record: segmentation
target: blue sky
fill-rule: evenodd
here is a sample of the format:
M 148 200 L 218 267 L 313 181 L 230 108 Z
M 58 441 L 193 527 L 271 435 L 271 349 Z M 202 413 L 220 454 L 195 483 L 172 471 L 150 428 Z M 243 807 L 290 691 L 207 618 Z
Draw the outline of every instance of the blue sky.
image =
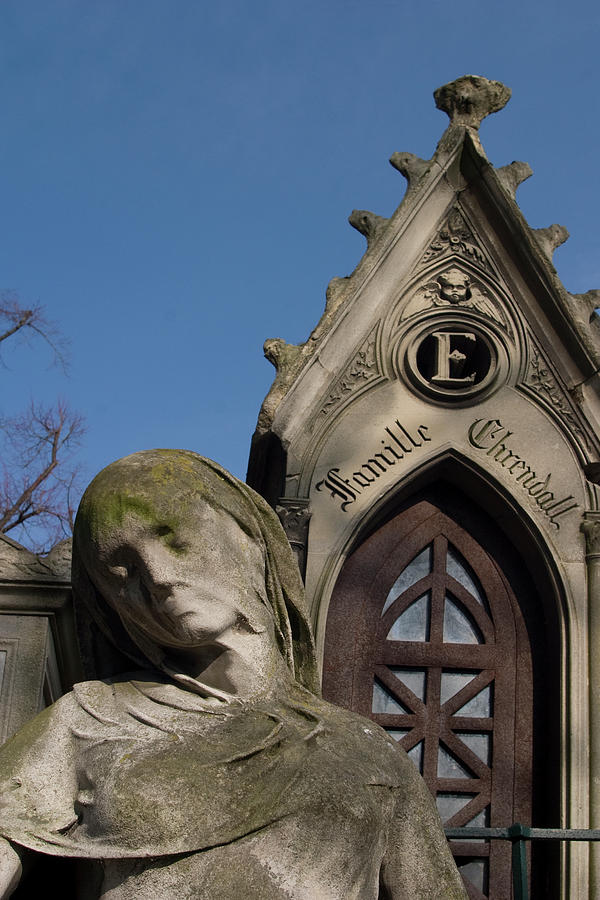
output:
M 353 270 L 365 241 L 345 220 L 355 206 L 388 216 L 401 201 L 405 180 L 386 162 L 395 149 L 429 158 L 448 121 L 433 105 L 432 90 L 465 72 L 505 81 L 514 91 L 508 107 L 482 124 L 481 137 L 491 162 L 501 166 L 517 158 L 529 162 L 535 175 L 519 189 L 519 203 L 532 227 L 566 224 L 572 237 L 553 257 L 564 284 L 574 293 L 600 286 L 597 151 L 600 135 L 598 92 L 599 7 L 591 2 L 434 2 L 275 0 L 0 0 L 0 108 L 2 115 L 0 194 L 5 221 L 0 249 L 0 286 L 17 290 L 26 306 L 41 302 L 71 342 L 70 377 L 48 366 L 50 357 L 41 345 L 8 349 L 0 375 L 0 405 L 5 414 L 27 405 L 31 397 L 49 401 L 60 395 L 86 415 L 88 431 L 79 456 L 88 479 L 111 460 L 145 447 L 172 446 L 196 449 L 244 478 L 252 430 L 274 372 L 261 354 L 264 338 L 279 336 L 293 343 L 305 339 L 321 314 L 328 280 Z

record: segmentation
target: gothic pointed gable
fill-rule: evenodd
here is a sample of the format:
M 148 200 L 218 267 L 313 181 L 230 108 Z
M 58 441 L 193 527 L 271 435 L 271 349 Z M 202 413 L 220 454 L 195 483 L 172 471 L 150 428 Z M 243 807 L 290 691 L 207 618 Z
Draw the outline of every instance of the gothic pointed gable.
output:
M 351 213 L 350 223 L 365 235 L 367 247 L 355 270 L 346 278 L 334 278 L 328 287 L 324 314 L 306 342 L 295 347 L 278 339 L 265 342 L 265 354 L 278 369 L 275 381 L 261 408 L 250 459 L 249 481 L 271 497 L 289 490 L 290 467 L 299 472 L 304 491 L 312 478 L 305 473 L 316 465 L 316 448 L 350 407 L 368 394 L 374 402 L 384 385 L 395 382 L 405 395 L 412 394 L 434 404 L 474 404 L 506 388 L 522 393 L 546 412 L 583 454 L 597 454 L 595 373 L 600 365 L 600 345 L 597 315 L 598 291 L 571 296 L 561 283 L 552 263 L 553 250 L 569 236 L 561 225 L 535 230 L 526 223 L 514 197 L 519 184 L 532 173 L 528 164 L 517 162 L 496 169 L 488 160 L 477 133 L 483 117 L 504 107 L 511 93 L 504 85 L 468 75 L 435 91 L 436 104 L 451 120 L 430 161 L 405 153 L 393 153 L 390 162 L 407 180 L 406 196 L 389 220 L 364 210 Z M 274 442 L 288 454 L 275 464 L 266 446 Z M 478 375 L 472 372 L 474 358 Z

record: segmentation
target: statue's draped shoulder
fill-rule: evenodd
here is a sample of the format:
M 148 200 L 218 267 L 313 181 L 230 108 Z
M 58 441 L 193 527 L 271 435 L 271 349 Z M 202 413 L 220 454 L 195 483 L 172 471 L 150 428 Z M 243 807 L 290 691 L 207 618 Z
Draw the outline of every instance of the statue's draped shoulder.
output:
M 417 778 L 412 765 L 377 726 L 325 702 L 301 688 L 293 688 L 288 695 L 245 706 L 209 708 L 201 697 L 145 673 L 135 673 L 121 680 L 84 682 L 30 723 L 0 751 L 2 778 L 1 832 L 7 838 L 32 849 L 56 855 L 99 858 L 160 856 L 205 849 L 234 840 L 311 806 L 317 815 L 338 817 L 349 815 L 348 798 L 352 795 L 356 813 L 373 824 L 391 815 L 390 798 Z

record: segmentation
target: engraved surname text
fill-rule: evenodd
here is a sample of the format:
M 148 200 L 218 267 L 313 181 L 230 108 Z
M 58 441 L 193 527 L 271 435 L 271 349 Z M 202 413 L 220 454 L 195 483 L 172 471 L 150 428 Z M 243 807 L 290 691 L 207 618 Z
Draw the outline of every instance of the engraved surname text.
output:
M 499 419 L 489 420 L 478 419 L 469 427 L 468 438 L 471 446 L 482 451 L 508 472 L 530 496 L 555 528 L 559 529 L 560 525 L 556 520 L 568 512 L 578 507 L 572 494 L 558 499 L 550 488 L 552 473 L 548 472 L 543 478 L 538 476 L 534 469 L 508 446 L 508 439 L 513 436 L 513 432 L 506 428 Z

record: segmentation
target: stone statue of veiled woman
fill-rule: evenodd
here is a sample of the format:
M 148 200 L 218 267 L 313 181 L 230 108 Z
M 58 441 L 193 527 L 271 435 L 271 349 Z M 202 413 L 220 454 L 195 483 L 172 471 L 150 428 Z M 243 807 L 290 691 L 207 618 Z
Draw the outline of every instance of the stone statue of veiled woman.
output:
M 296 563 L 275 514 L 260 497 L 217 465 L 188 451 L 154 450 L 128 456 L 102 471 L 86 491 L 78 513 L 74 534 L 73 585 L 83 658 L 96 679 L 84 682 L 31 722 L 0 750 L 2 786 L 0 896 L 9 897 L 28 861 L 63 857 L 63 896 L 127 900 L 202 898 L 213 900 L 347 900 L 465 898 L 461 882 L 449 853 L 432 799 L 406 754 L 373 723 L 320 699 L 314 651 Z

